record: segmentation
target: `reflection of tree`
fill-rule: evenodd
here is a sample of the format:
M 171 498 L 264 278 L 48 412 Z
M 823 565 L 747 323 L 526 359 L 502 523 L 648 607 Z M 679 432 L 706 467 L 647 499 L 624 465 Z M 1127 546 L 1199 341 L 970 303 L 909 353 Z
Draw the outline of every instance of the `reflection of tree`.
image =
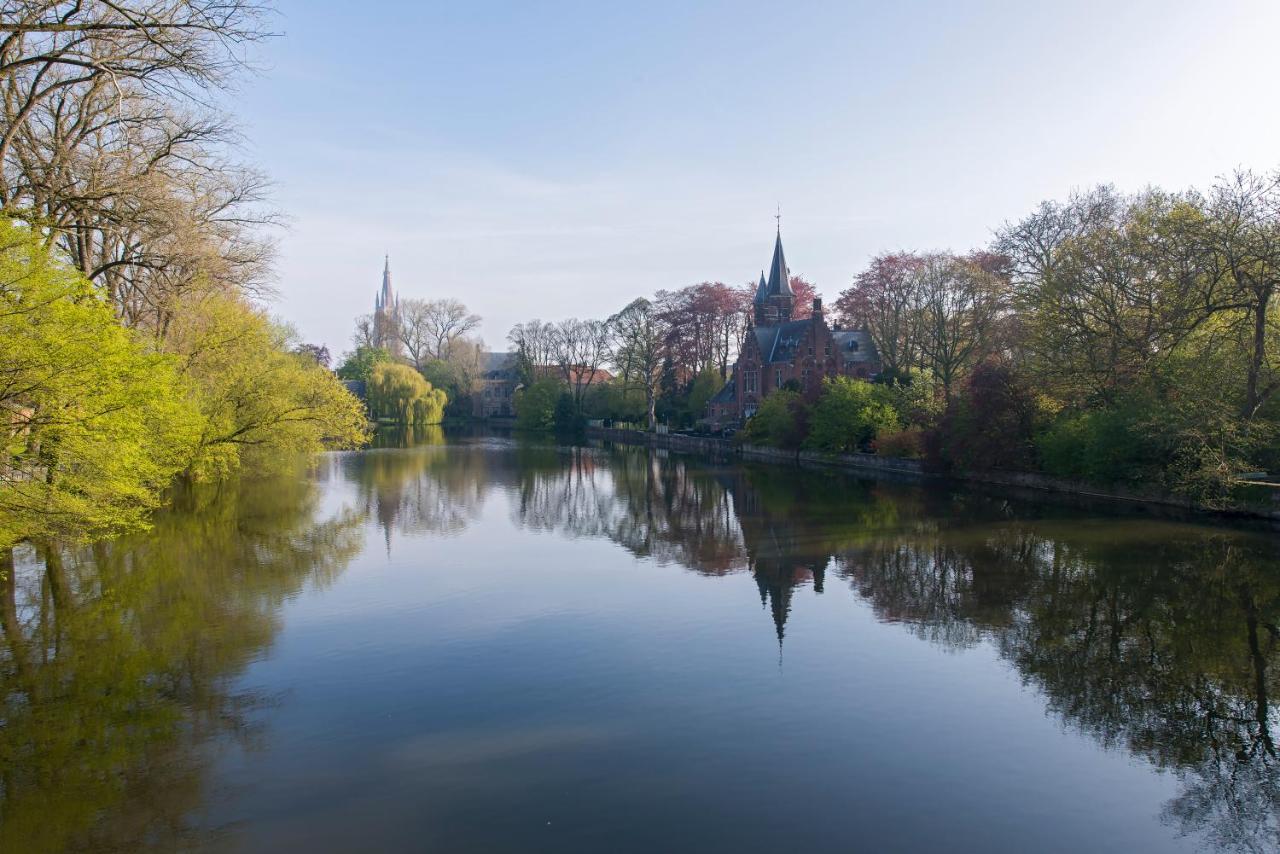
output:
M 519 498 L 515 511 L 520 522 L 536 529 L 561 531 L 577 537 L 607 537 L 635 554 L 714 576 L 749 570 L 756 579 L 763 604 L 769 609 L 781 640 L 794 589 L 810 585 L 820 593 L 826 568 L 835 550 L 897 524 L 899 504 L 877 488 L 848 478 L 825 478 L 809 473 L 777 467 L 712 469 L 682 458 L 630 448 L 605 451 L 582 448 L 558 451 L 550 449 L 520 460 L 517 471 Z
M 989 526 L 966 525 L 868 545 L 840 556 L 841 573 L 883 618 L 908 622 L 922 635 L 948 645 L 970 645 L 985 636 L 1042 692 L 1054 714 L 1109 746 L 1120 746 L 1178 774 L 1183 792 L 1167 806 L 1165 818 L 1185 833 L 1204 832 L 1217 847 L 1261 852 L 1280 849 L 1280 771 L 1274 741 L 1275 654 L 1280 638 L 1280 587 L 1274 546 L 1244 535 L 1131 524 L 1094 529 L 1006 522 Z
M 1277 678 L 1273 665 L 1280 632 L 1280 589 L 1274 546 L 1240 536 L 1193 533 L 1187 536 L 1057 542 L 1040 556 L 1035 589 L 1000 646 L 1027 678 L 1042 686 L 1054 711 L 1107 744 L 1121 743 L 1160 766 L 1175 769 L 1184 784 L 1182 793 L 1167 807 L 1166 818 L 1188 833 L 1202 828 L 1218 846 L 1253 851 L 1280 850 L 1280 772 L 1272 729 Z
M 151 533 L 85 548 L 47 546 L 23 551 L 13 574 L 0 583 L 0 694 L 3 698 L 0 760 L 0 850 L 31 852 L 70 850 L 174 850 L 191 845 L 186 816 L 201 803 L 205 760 L 200 746 L 214 738 L 248 736 L 247 713 L 261 698 L 233 687 L 236 676 L 275 637 L 281 603 L 307 583 L 328 583 L 361 548 L 358 520 L 350 514 L 316 522 L 316 490 L 306 479 L 280 479 L 268 490 L 231 484 L 183 493 L 174 509 L 158 515 Z
M 478 515 L 490 482 L 485 453 L 469 453 L 462 445 L 445 448 L 443 434 L 439 426 L 429 426 L 413 431 L 382 431 L 379 435 L 380 448 L 343 456 L 344 477 L 357 487 L 364 513 L 374 519 L 382 531 L 389 553 L 393 531 L 403 534 L 427 533 L 448 534 L 460 532 Z
M 745 567 L 745 559 L 729 493 L 721 483 L 703 469 L 675 459 L 665 460 L 631 449 L 611 455 L 588 449 L 577 449 L 553 457 L 549 466 L 522 465 L 519 470 L 519 500 L 516 510 L 520 522 L 535 529 L 563 531 L 577 537 L 605 536 L 638 556 L 655 557 L 660 563 L 676 563 L 709 574 L 721 574 Z
M 948 649 L 990 642 L 1043 694 L 1055 715 L 1108 746 L 1121 746 L 1180 776 L 1182 791 L 1166 808 L 1165 818 L 1185 833 L 1203 833 L 1216 846 L 1257 852 L 1280 849 L 1280 771 L 1274 741 L 1275 656 L 1280 640 L 1280 580 L 1274 546 L 1245 534 L 1122 520 L 1103 525 L 1039 518 L 1045 510 L 969 493 L 901 487 L 779 467 L 714 468 L 634 450 L 553 452 L 518 470 L 520 521 L 533 527 L 612 539 L 634 553 L 680 564 L 703 574 L 751 571 L 781 640 L 796 589 L 811 585 L 819 593 L 837 577 L 847 582 L 883 618 Z

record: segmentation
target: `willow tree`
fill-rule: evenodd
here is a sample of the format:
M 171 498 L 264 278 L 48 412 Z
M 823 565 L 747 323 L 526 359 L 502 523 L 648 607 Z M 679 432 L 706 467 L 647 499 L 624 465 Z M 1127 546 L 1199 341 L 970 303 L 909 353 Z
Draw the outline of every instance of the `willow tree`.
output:
M 413 368 L 399 363 L 380 363 L 373 367 L 367 390 L 369 405 L 375 416 L 389 418 L 404 426 L 440 423 L 447 400 L 446 392 L 435 388 Z

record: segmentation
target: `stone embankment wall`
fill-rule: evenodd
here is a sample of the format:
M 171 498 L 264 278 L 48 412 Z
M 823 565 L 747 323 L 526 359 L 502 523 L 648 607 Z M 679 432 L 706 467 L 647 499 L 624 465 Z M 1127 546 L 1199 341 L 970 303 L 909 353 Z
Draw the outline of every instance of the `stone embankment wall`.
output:
M 787 450 L 763 446 L 739 445 L 724 439 L 667 434 L 663 435 L 639 431 L 589 427 L 587 436 L 621 443 L 668 449 L 679 452 L 709 455 L 719 459 L 737 455 L 743 459 L 878 472 L 919 477 L 938 478 L 942 476 L 926 471 L 919 460 L 882 457 L 871 454 L 825 454 L 816 452 Z M 1203 510 L 1184 497 L 1166 493 L 1128 491 L 1115 487 L 1104 489 L 1092 484 L 1056 478 L 1036 473 L 992 471 L 950 476 L 946 479 L 1022 491 L 1026 490 L 1193 511 Z M 1228 511 L 1211 511 L 1218 515 L 1260 518 L 1280 521 L 1280 506 L 1251 505 Z
M 586 436 L 620 443 L 667 449 L 679 452 L 701 454 L 722 458 L 736 454 L 736 449 L 731 441 L 719 438 L 690 436 L 678 434 L 662 434 L 612 428 L 587 427 Z

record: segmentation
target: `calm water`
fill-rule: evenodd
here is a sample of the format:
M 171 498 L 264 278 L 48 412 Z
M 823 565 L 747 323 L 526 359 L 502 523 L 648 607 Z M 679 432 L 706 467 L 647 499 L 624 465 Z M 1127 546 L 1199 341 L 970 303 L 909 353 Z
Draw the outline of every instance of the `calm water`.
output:
M 1009 501 L 968 493 L 771 467 L 720 466 L 626 449 L 559 449 L 492 438 L 445 440 L 437 434 L 412 447 L 328 456 L 314 472 L 190 494 L 145 536 L 84 549 L 20 549 L 15 577 L 4 585 L 0 682 L 0 852 L 115 851 L 1088 851 L 1275 850 L 1280 847 L 1280 766 L 1275 747 L 1280 598 L 1280 535 Z

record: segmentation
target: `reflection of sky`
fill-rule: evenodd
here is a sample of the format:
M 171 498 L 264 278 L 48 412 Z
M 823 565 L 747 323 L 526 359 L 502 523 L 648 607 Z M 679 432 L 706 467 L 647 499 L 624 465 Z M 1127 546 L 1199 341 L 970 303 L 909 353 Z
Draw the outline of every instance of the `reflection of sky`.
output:
M 332 586 L 290 602 L 277 643 L 245 680 L 285 696 L 265 714 L 269 737 L 260 752 L 230 754 L 219 766 L 232 795 L 209 811 L 210 821 L 244 820 L 242 839 L 250 849 L 307 845 L 312 849 L 648 850 L 1177 850 L 1180 844 L 1160 822 L 1161 806 L 1176 793 L 1173 779 L 1063 727 L 987 643 L 951 654 L 876 616 L 846 585 L 797 589 L 783 656 L 750 574 L 711 577 L 635 556 L 605 538 L 574 539 L 513 524 L 517 491 L 492 489 L 465 530 L 447 537 L 424 534 L 398 538 L 389 557 L 377 536 L 366 537 L 366 550 Z M 328 498 L 356 494 L 339 480 Z

